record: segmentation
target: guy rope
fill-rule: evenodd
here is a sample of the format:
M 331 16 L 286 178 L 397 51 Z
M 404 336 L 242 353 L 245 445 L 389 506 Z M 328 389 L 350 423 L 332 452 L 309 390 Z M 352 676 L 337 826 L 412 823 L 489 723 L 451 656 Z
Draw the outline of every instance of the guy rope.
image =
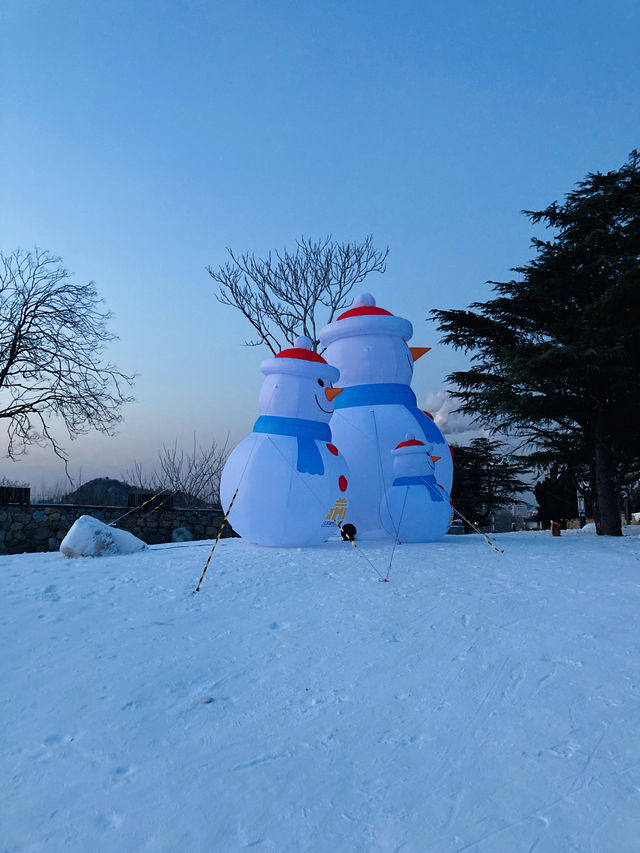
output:
M 397 544 L 400 542 L 399 537 L 399 533 L 402 522 L 403 517 L 409 489 L 407 487 L 405 494 L 397 530 L 387 570 L 387 573 L 384 579 L 383 578 L 384 582 L 388 582 L 388 580 Z
M 362 548 L 358 548 L 354 539 L 340 524 L 336 519 L 332 519 L 340 530 L 343 537 L 353 545 L 354 549 L 360 553 L 365 559 L 377 575 L 380 581 L 386 582 L 386 580 L 381 574 L 372 562 L 363 551 Z M 312 489 L 309 483 L 302 479 L 302 482 L 314 499 L 319 505 L 323 505 L 316 491 Z M 286 458 L 278 445 L 274 442 L 272 442 L 274 447 L 281 456 L 286 460 Z
M 487 544 L 493 549 L 499 553 L 503 554 L 505 550 L 499 548 L 489 540 L 488 536 L 477 529 L 477 526 L 471 522 L 461 513 L 452 505 L 452 509 L 455 515 L 456 515 L 472 529 L 472 531 L 482 536 Z
M 388 582 L 388 579 L 383 577 L 372 562 L 362 550 L 362 549 L 358 547 L 354 539 L 351 535 L 338 521 L 334 519 L 334 522 L 339 529 L 343 537 L 353 545 L 354 549 L 359 551 L 377 575 L 381 582 Z
M 235 491 L 226 513 L 223 519 L 209 556 L 207 560 L 196 588 L 191 592 L 194 594 L 199 591 L 202 582 L 216 547 L 221 537 L 227 521 L 230 512 L 238 492 L 238 487 Z
M 151 511 L 158 509 L 172 497 L 173 493 L 170 488 L 164 488 L 154 495 L 153 495 L 139 505 L 134 507 L 123 514 L 109 524 L 108 526 L 115 526 L 122 520 L 134 512 L 138 512 L 139 511 L 149 504 L 157 500 L 162 495 L 168 492 L 168 493 L 164 499 L 153 507 Z

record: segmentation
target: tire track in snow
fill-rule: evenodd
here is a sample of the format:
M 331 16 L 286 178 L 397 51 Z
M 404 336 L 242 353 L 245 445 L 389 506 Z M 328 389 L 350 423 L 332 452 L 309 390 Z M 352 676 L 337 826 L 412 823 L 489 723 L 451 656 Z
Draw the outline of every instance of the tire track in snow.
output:
M 486 715 L 480 716 L 482 711 L 486 708 L 489 699 L 499 685 L 505 670 L 511 660 L 511 656 L 508 655 L 499 667 L 489 687 L 467 722 L 460 731 L 457 739 L 461 746 L 453 757 L 449 754 L 443 756 L 436 778 L 437 780 L 430 789 L 430 798 L 443 787 L 453 773 L 457 771 L 469 745 L 475 733 L 486 717 Z
M 504 832 L 534 819 L 543 822 L 546 829 L 549 825 L 549 820 L 540 814 L 561 804 L 584 788 L 586 772 L 602 743 L 608 728 L 607 724 L 603 723 L 604 729 L 594 746 L 589 753 L 582 769 L 576 776 L 568 777 L 574 782 L 567 787 L 562 795 L 549 802 L 541 804 L 514 821 L 507 822 L 502 826 L 492 830 L 484 835 L 455 849 L 455 853 L 463 853 L 490 839 Z M 528 853 L 535 850 L 541 838 L 537 838 L 528 849 Z M 440 843 L 440 840 L 433 845 L 429 849 L 437 848 Z
M 568 795 L 565 794 L 547 803 L 544 803 L 532 810 L 522 817 L 510 822 L 505 823 L 505 825 L 492 830 L 479 838 L 465 844 L 461 847 L 455 848 L 455 853 L 462 853 L 469 850 L 487 840 L 515 827 L 534 819 L 542 823 L 545 831 L 550 824 L 550 821 L 539 813 L 552 809 L 566 800 Z M 529 848 L 529 853 L 534 850 L 540 839 L 538 837 Z

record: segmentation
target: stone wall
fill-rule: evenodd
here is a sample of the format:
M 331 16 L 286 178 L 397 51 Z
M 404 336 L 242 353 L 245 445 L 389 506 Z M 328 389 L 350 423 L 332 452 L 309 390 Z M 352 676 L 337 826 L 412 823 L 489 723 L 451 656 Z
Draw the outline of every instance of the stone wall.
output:
M 117 527 L 130 531 L 148 544 L 157 544 L 175 541 L 214 539 L 218 532 L 224 515 L 220 509 L 160 509 L 149 512 L 142 508 L 130 512 L 128 508 L 45 504 L 17 505 L 0 505 L 0 554 L 13 554 L 26 552 L 53 551 L 58 549 L 62 540 L 75 520 L 82 515 L 90 515 L 106 523 L 117 521 Z M 227 524 L 222 536 L 234 535 Z

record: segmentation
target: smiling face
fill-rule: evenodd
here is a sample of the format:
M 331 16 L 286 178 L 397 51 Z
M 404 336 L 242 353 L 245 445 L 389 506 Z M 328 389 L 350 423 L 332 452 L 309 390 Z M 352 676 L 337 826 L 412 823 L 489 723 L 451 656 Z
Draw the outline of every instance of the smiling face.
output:
M 318 365 L 317 375 L 304 377 L 287 374 L 272 373 L 267 376 L 262 386 L 259 397 L 260 414 L 282 417 L 297 418 L 328 423 L 334 410 L 334 401 L 335 393 L 330 380 L 331 376 Z

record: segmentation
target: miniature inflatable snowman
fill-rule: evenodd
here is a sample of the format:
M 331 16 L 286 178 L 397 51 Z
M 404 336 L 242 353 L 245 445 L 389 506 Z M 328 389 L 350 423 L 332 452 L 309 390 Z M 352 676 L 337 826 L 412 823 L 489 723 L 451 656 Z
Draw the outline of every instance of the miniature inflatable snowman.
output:
M 220 489 L 222 506 L 226 510 L 232 504 L 228 522 L 238 534 L 256 544 L 270 546 L 303 546 L 323 542 L 336 528 L 334 524 L 325 520 L 337 503 L 346 506 L 348 483 L 348 470 L 344 459 L 332 443 L 329 421 L 334 409 L 334 401 L 342 389 L 332 387 L 340 372 L 312 350 L 310 338 L 299 336 L 294 346 L 262 362 L 261 369 L 266 377 L 259 395 L 260 414 L 251 433 L 232 452 L 223 471 Z
M 343 392 L 336 401 L 331 427 L 333 439 L 344 455 L 351 472 L 349 507 L 344 520 L 355 525 L 361 538 L 385 538 L 389 535 L 380 518 L 381 499 L 394 480 L 391 452 L 405 434 L 411 433 L 424 443 L 433 445 L 439 458 L 435 471 L 437 479 L 448 492 L 451 488 L 453 475 L 452 457 L 444 437 L 430 416 L 418 408 L 415 395 L 410 386 L 414 363 L 429 348 L 410 348 L 407 343 L 414 331 L 410 322 L 376 306 L 374 297 L 366 293 L 355 299 L 354 306 L 320 331 L 320 341 L 326 348 L 324 355 L 327 361 L 339 369 Z
M 424 542 L 437 540 L 447 532 L 451 513 L 450 496 L 436 480 L 435 465 L 439 459 L 432 455 L 432 446 L 418 440 L 411 434 L 392 451 L 394 481 L 382 498 L 380 512 L 382 522 L 387 532 L 400 542 Z

